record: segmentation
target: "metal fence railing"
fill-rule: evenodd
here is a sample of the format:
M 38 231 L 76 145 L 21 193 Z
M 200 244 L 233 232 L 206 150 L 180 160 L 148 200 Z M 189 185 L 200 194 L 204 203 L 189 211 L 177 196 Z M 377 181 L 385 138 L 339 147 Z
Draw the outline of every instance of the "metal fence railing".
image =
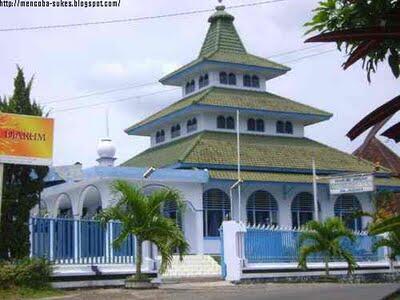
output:
M 135 239 L 132 235 L 125 241 L 119 249 L 113 247 L 113 240 L 118 236 L 121 231 L 121 224 L 117 222 L 110 222 L 103 226 L 98 221 L 88 220 L 62 219 L 38 218 L 30 218 L 31 242 L 31 256 L 45 258 L 57 264 L 113 264 L 134 263 L 135 257 Z
M 297 262 L 299 255 L 299 238 L 302 230 L 294 230 L 280 227 L 271 226 L 267 227 L 248 227 L 244 239 L 246 260 L 250 263 L 274 263 Z M 376 252 L 372 251 L 372 245 L 381 237 L 371 236 L 364 232 L 355 232 L 356 236 L 356 240 L 353 244 L 348 238 L 343 238 L 341 242 L 343 246 L 353 254 L 357 262 L 372 262 L 385 260 L 384 249 L 381 249 Z M 315 254 L 309 257 L 309 262 L 324 262 L 321 254 Z M 335 262 L 342 261 L 339 259 L 334 259 Z

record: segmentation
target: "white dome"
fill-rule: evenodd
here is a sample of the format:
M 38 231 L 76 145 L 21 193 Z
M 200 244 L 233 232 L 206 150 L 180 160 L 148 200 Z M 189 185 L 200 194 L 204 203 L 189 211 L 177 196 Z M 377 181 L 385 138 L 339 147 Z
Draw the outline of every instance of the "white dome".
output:
M 116 151 L 116 149 L 112 142 L 113 141 L 109 138 L 104 138 L 100 140 L 97 148 L 97 152 L 100 158 L 114 158 Z

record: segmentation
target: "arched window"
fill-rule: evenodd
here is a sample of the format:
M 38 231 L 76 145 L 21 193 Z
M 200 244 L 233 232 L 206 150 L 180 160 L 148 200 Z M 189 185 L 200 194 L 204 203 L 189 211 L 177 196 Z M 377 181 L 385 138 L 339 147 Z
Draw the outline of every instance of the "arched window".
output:
M 175 138 L 180 136 L 181 132 L 180 133 L 181 128 L 179 124 L 178 124 L 174 126 L 172 126 L 171 131 L 171 138 Z
M 210 75 L 206 74 L 204 76 L 204 81 L 203 86 L 208 86 L 209 84 L 209 76 Z
M 261 119 L 257 119 L 256 122 L 256 131 L 260 132 L 264 132 L 265 127 L 264 126 L 264 121 Z
M 346 194 L 338 197 L 335 202 L 334 207 L 334 212 L 335 216 L 343 220 L 346 225 L 349 229 L 356 230 L 362 230 L 362 217 L 356 218 L 352 218 L 353 213 L 358 211 L 362 211 L 361 205 L 356 196 L 350 194 Z
M 217 119 L 217 128 L 221 129 L 225 129 L 226 127 L 226 121 L 224 116 L 218 116 Z
M 255 191 L 249 198 L 247 202 L 247 208 L 246 206 L 247 214 L 247 222 L 253 225 L 278 225 L 278 207 L 277 203 L 275 199 L 269 192 L 263 191 Z
M 314 202 L 313 195 L 307 192 L 302 192 L 295 196 L 294 200 L 293 200 L 291 205 L 292 221 L 292 227 L 299 227 L 304 225 L 308 222 L 314 219 Z
M 226 73 L 225 72 L 221 72 L 219 75 L 221 85 L 222 84 L 228 84 L 228 77 Z
M 236 75 L 232 73 L 229 74 L 228 83 L 230 85 L 236 85 Z
M 226 123 L 226 128 L 229 129 L 235 129 L 235 122 L 233 117 L 229 116 L 228 118 L 227 116 Z
M 186 94 L 190 93 L 190 89 L 191 87 L 189 82 L 187 82 L 185 88 L 185 92 Z
M 200 88 L 204 87 L 204 77 L 202 76 L 200 76 L 199 81 L 199 88 L 202 89 Z
M 285 124 L 285 133 L 289 134 L 293 134 L 293 126 L 291 122 L 287 121 Z
M 206 191 L 203 195 L 203 209 L 204 217 L 203 215 L 204 233 L 204 237 L 215 237 L 219 236 L 219 229 L 224 219 L 228 219 L 231 211 L 230 204 L 230 200 L 227 194 L 221 190 L 217 189 L 211 189 Z
M 246 87 L 251 87 L 251 76 L 249 75 L 244 75 L 243 80 L 243 85 Z
M 163 208 L 162 212 L 164 216 L 171 219 L 182 229 L 182 216 L 177 206 L 175 201 L 166 201 L 163 206 Z
M 156 136 L 156 143 L 160 143 L 165 141 L 165 134 L 164 130 L 160 130 L 162 131 L 157 131 Z
M 156 143 L 159 143 L 160 141 L 160 133 L 161 132 L 157 131 L 156 136 Z
M 187 133 L 192 132 L 197 130 L 197 120 L 198 119 L 194 118 L 187 121 Z
M 191 86 L 190 91 L 191 89 L 191 92 L 195 91 L 195 82 L 193 79 L 190 84 Z
M 251 119 L 248 119 L 247 123 L 248 131 L 255 131 L 256 129 L 256 122 L 253 118 L 249 118 Z
M 285 133 L 284 122 L 282 121 L 277 121 L 276 126 L 276 132 L 279 133 Z
M 259 88 L 260 86 L 260 84 L 259 77 L 255 75 L 253 75 L 251 81 L 251 86 L 255 88 Z

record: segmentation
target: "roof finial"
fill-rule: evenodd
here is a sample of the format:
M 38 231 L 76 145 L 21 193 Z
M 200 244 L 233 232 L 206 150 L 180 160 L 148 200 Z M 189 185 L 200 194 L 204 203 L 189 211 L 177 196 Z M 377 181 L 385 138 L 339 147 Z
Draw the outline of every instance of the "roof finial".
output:
M 218 0 L 219 4 L 216 8 L 216 10 L 225 10 L 225 6 L 222 4 L 223 0 Z

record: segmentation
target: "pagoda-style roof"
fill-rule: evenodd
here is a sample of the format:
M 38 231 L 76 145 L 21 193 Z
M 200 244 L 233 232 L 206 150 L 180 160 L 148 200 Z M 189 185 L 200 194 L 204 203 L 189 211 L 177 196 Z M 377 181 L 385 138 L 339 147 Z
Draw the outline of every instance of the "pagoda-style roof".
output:
M 306 138 L 263 136 L 241 134 L 241 163 L 243 171 L 287 172 L 292 173 L 310 173 L 312 157 L 316 162 L 318 173 L 357 172 L 369 173 L 374 172 L 374 164 L 351 155 Z M 123 166 L 145 167 L 144 166 L 185 168 L 194 167 L 200 168 L 234 170 L 237 162 L 236 141 L 236 136 L 230 133 L 206 132 L 201 133 L 177 140 L 167 144 L 151 148 L 145 151 L 124 163 Z M 382 168 L 381 173 L 391 173 L 388 169 Z
M 201 72 L 202 70 L 229 65 L 229 68 L 256 71 L 264 75 L 269 79 L 283 74 L 290 70 L 290 68 L 261 57 L 247 53 L 243 43 L 233 24 L 234 17 L 226 12 L 224 6 L 218 6 L 216 12 L 209 18 L 210 26 L 203 44 L 198 58 L 182 67 L 174 72 L 162 78 L 159 82 L 169 85 L 181 85 L 182 81 L 188 72 Z
M 296 114 L 306 125 L 316 123 L 330 118 L 332 114 L 312 107 L 268 92 L 250 91 L 216 87 L 211 87 L 201 92 L 187 97 L 167 107 L 125 130 L 129 134 L 141 134 L 140 130 L 157 122 L 161 122 L 165 118 L 170 117 L 175 114 L 187 114 L 193 111 L 199 112 L 202 108 L 206 111 L 216 109 L 230 109 L 234 110 L 238 109 L 255 113 L 268 115 L 272 117 L 281 118 L 289 117 L 294 118 Z
M 368 160 L 376 164 L 377 163 L 384 167 L 392 170 L 392 172 L 398 176 L 400 176 L 400 157 L 389 148 L 382 143 L 379 139 L 373 136 L 360 146 L 353 154 L 358 157 Z

